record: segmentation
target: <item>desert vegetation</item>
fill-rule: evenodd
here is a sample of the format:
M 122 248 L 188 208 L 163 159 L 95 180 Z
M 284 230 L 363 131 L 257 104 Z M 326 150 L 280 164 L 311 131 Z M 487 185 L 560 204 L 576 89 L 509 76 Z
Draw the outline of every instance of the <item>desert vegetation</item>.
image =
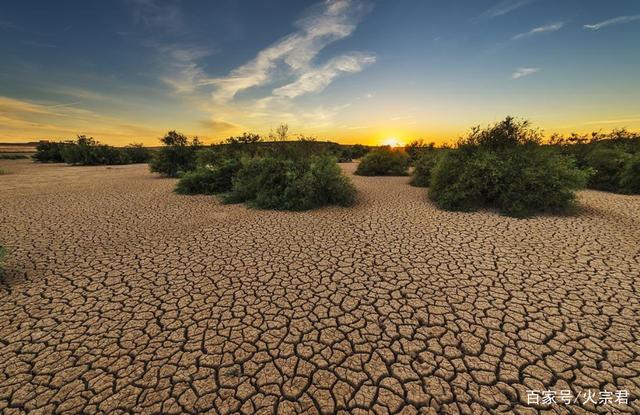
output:
M 430 147 L 421 152 L 414 160 L 412 164 L 414 168 L 411 175 L 410 185 L 418 187 L 429 187 L 431 180 L 431 173 L 439 160 L 444 155 L 447 150 L 445 149 L 438 149 L 434 147 Z
M 267 155 L 243 160 L 242 166 L 233 180 L 233 185 L 230 193 L 225 199 L 228 203 L 241 202 L 247 202 L 250 206 L 265 209 L 288 210 L 305 210 L 328 205 L 349 206 L 355 201 L 356 190 L 350 181 L 342 172 L 335 159 L 328 155 L 315 155 L 308 157 L 296 158 Z
M 79 135 L 76 140 L 69 140 L 60 142 L 44 141 L 39 142 L 36 147 L 36 153 L 32 156 L 35 161 L 45 163 L 65 163 L 73 165 L 113 165 L 137 163 L 147 163 L 151 157 L 151 151 L 140 144 L 131 144 L 123 148 L 102 144 L 93 138 Z
M 446 152 L 431 171 L 429 197 L 440 207 L 447 210 L 471 211 L 483 208 L 495 208 L 510 216 L 525 217 L 544 212 L 565 213 L 571 210 L 575 201 L 575 191 L 585 186 L 590 173 L 576 166 L 574 160 L 550 146 L 541 146 L 542 137 L 539 131 L 532 129 L 527 121 L 519 121 L 508 116 L 505 120 L 485 129 L 474 128 L 466 138 L 460 139 L 455 149 Z
M 284 132 L 277 141 L 263 142 L 259 135 L 245 133 L 239 137 L 231 137 L 221 144 L 202 149 L 197 152 L 193 170 L 182 175 L 176 187 L 176 192 L 183 194 L 221 194 L 225 203 L 246 203 L 251 207 L 280 210 L 306 210 L 328 205 L 348 206 L 354 202 L 356 192 L 354 187 L 338 166 L 333 143 L 319 143 L 312 139 L 304 138 L 290 142 Z
M 621 129 L 606 134 L 600 133 L 593 133 L 589 136 L 573 134 L 568 137 L 553 135 L 550 141 L 551 146 L 558 148 L 561 152 L 574 158 L 578 166 L 591 172 L 587 185 L 591 189 L 620 193 L 633 194 L 640 194 L 640 175 L 638 174 L 640 154 L 640 135 Z
M 198 150 L 202 148 L 202 144 L 197 137 L 191 140 L 184 135 L 176 131 L 169 131 L 161 140 L 163 147 L 156 151 L 150 163 L 150 170 L 169 177 L 177 177 L 196 168 L 196 157 Z
M 409 166 L 409 155 L 402 149 L 395 149 L 387 146 L 383 146 L 368 153 L 361 160 L 356 171 L 356 175 L 367 176 L 402 176 L 407 175 L 407 171 Z

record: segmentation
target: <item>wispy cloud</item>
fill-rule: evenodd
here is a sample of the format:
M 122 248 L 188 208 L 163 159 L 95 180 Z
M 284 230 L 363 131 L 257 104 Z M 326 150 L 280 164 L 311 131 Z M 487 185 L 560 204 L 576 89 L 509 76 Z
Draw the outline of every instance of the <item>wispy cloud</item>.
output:
M 564 23 L 562 22 L 557 22 L 543 26 L 540 26 L 530 30 L 530 31 L 522 33 L 516 35 L 511 39 L 516 40 L 534 35 L 543 33 L 554 32 L 559 30 L 563 27 Z
M 537 0 L 502 0 L 478 16 L 477 18 L 482 19 L 488 19 L 497 17 L 502 16 L 521 8 L 528 5 L 532 3 Z
M 133 13 L 134 21 L 138 24 L 142 24 L 150 28 L 155 29 L 159 28 L 166 32 L 178 32 L 184 30 L 184 19 L 178 3 L 171 0 L 166 1 L 152 0 L 129 0 L 133 7 Z
M 320 91 L 327 87 L 334 79 L 342 73 L 355 73 L 360 71 L 367 65 L 375 62 L 375 57 L 369 54 L 357 53 L 352 53 L 339 56 L 330 60 L 330 61 L 318 68 L 311 68 L 300 76 L 296 81 L 273 90 L 274 96 L 282 96 L 290 98 L 294 98 L 303 94 Z
M 361 18 L 370 9 L 367 4 L 357 0 L 331 0 L 318 5 L 305 17 L 296 22 L 297 31 L 279 40 L 267 48 L 260 51 L 255 58 L 230 72 L 228 76 L 205 80 L 201 83 L 215 86 L 213 97 L 216 102 L 224 103 L 234 98 L 238 92 L 257 86 L 267 85 L 273 81 L 279 62 L 284 63 L 285 73 L 279 76 L 296 76 L 297 80 L 287 85 L 274 89 L 274 95 L 292 97 L 309 92 L 313 92 L 323 89 L 340 73 L 358 72 L 367 64 L 375 61 L 373 54 L 353 53 L 339 56 L 320 66 L 314 66 L 313 62 L 318 53 L 328 45 L 352 34 Z
M 157 136 L 159 131 L 129 122 L 125 120 L 77 107 L 78 102 L 65 103 L 55 102 L 39 102 L 17 99 L 0 95 L 0 136 L 10 139 L 34 139 L 42 137 L 62 139 L 73 137 L 77 134 L 86 134 L 101 139 L 107 138 L 118 144 L 126 144 L 130 142 L 132 137 L 149 138 Z
M 528 76 L 529 76 L 538 72 L 542 69 L 540 68 L 535 68 L 521 67 L 523 68 L 519 68 L 513 73 L 511 78 L 515 80 L 516 79 L 522 78 Z
M 640 20 L 640 14 L 634 15 L 622 16 L 606 20 L 598 23 L 592 24 L 587 24 L 583 26 L 586 29 L 596 31 L 609 26 L 627 23 Z
M 18 29 L 18 26 L 6 20 L 0 19 L 0 30 L 4 30 L 9 31 L 9 30 Z
M 200 120 L 200 125 L 210 131 L 218 133 L 228 131 L 234 130 L 238 128 L 238 126 L 234 124 L 229 122 L 211 119 Z
M 198 62 L 201 59 L 212 54 L 214 51 L 197 47 L 177 45 L 156 45 L 155 47 L 163 53 L 168 56 L 169 68 L 167 68 L 168 74 L 162 77 L 161 80 L 172 87 L 177 93 L 189 93 L 194 91 L 202 82 L 206 75 L 200 66 Z
M 585 122 L 584 124 L 587 125 L 611 124 L 616 124 L 633 123 L 640 122 L 640 117 L 637 117 L 633 118 L 629 118 L 613 119 L 601 120 Z

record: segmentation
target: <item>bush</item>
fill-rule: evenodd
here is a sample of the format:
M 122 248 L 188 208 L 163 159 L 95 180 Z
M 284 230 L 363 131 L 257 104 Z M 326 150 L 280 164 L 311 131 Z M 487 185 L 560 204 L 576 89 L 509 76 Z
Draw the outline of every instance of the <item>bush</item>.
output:
M 0 175 L 4 175 L 9 174 L 9 171 L 5 169 L 1 169 L 0 167 Z
M 36 146 L 36 153 L 31 157 L 38 162 L 47 163 L 63 163 L 64 161 L 62 154 L 62 151 L 64 147 L 70 144 L 69 142 L 58 142 L 40 141 Z
M 139 164 L 137 163 L 148 163 L 152 157 L 152 153 L 150 149 L 144 147 L 143 144 L 135 143 L 127 145 L 122 150 L 129 163 Z
M 240 160 L 230 158 L 213 165 L 202 166 L 193 171 L 185 173 L 179 180 L 175 191 L 180 194 L 210 194 L 225 193 L 231 191 L 232 187 L 232 180 L 235 174 L 237 173 L 241 166 Z
M 6 254 L 6 250 L 1 244 L 0 246 L 0 273 L 2 272 L 3 266 L 3 261 Z
M 468 138 L 460 140 L 457 149 L 449 151 L 438 161 L 432 173 L 429 197 L 442 209 L 469 211 L 487 207 L 497 208 L 507 215 L 518 217 L 525 217 L 541 212 L 563 213 L 568 211 L 573 207 L 575 200 L 575 191 L 585 185 L 589 172 L 577 168 L 572 159 L 562 155 L 553 149 L 540 146 L 539 133 L 528 128 L 528 123 L 509 118 L 485 130 L 474 129 Z
M 381 147 L 379 149 L 369 152 L 361 161 L 356 170 L 355 174 L 365 176 L 401 176 L 407 174 L 408 162 L 408 155 L 402 150 L 395 150 L 388 147 Z
M 70 140 L 59 142 L 40 141 L 36 147 L 36 153 L 32 156 L 35 161 L 47 163 L 52 162 L 63 162 L 74 165 L 115 165 L 133 163 L 143 163 L 148 161 L 150 157 L 150 151 L 142 146 L 142 144 L 131 144 L 123 148 L 117 148 L 112 146 L 101 144 L 93 138 L 80 135 L 76 140 Z
M 166 136 L 161 139 L 164 146 L 157 151 L 153 157 L 150 164 L 150 170 L 170 177 L 177 177 L 182 174 L 195 169 L 196 163 L 197 151 L 202 147 L 197 137 L 190 142 L 186 136 L 175 131 L 170 131 Z
M 77 165 L 108 165 L 127 164 L 129 160 L 122 150 L 108 145 L 101 144 L 91 137 L 82 136 L 78 136 L 76 141 L 64 143 L 61 149 L 62 160 L 68 164 Z
M 404 149 L 408 156 L 409 165 L 414 165 L 420 159 L 423 154 L 434 151 L 435 147 L 435 143 L 430 143 L 426 144 L 423 140 L 414 140 L 405 146 Z
M 633 157 L 619 148 L 613 148 L 597 147 L 586 155 L 586 162 L 587 166 L 594 170 L 594 174 L 590 178 L 588 184 L 590 188 L 600 190 L 616 192 L 620 191 L 620 180 L 626 163 Z
M 623 193 L 630 194 L 640 194 L 640 152 L 633 157 L 627 160 L 625 167 L 620 176 L 620 188 Z
M 344 176 L 335 159 L 325 155 L 306 158 L 292 158 L 268 156 L 245 159 L 241 168 L 234 179 L 232 192 L 226 199 L 227 203 L 245 202 L 254 207 L 266 209 L 287 210 L 305 210 L 332 204 L 344 206 L 354 203 L 356 191 L 348 178 Z
M 431 174 L 438 161 L 442 154 L 442 151 L 431 150 L 422 153 L 414 163 L 414 170 L 410 181 L 410 185 L 418 187 L 429 187 L 431 179 Z

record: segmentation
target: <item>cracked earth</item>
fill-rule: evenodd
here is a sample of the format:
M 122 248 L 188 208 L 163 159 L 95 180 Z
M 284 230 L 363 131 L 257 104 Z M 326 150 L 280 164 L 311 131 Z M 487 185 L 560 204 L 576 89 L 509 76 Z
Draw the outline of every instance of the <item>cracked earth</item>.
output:
M 0 412 L 5 413 L 283 413 L 420 413 L 433 414 L 640 413 L 640 249 L 640 197 L 590 191 L 580 192 L 581 213 L 571 217 L 542 217 L 526 220 L 511 219 L 492 212 L 460 213 L 439 211 L 426 199 L 425 190 L 409 187 L 407 178 L 354 177 L 360 202 L 352 208 L 330 208 L 298 213 L 251 210 L 241 205 L 225 206 L 206 196 L 180 196 L 171 192 L 176 181 L 150 175 L 146 166 L 78 167 L 33 164 L 25 160 L 0 162 L 12 174 L 0 176 L 0 241 L 11 249 L 0 284 Z M 629 391 L 629 404 L 528 405 L 527 390 Z M 353 163 L 342 166 L 352 173 Z

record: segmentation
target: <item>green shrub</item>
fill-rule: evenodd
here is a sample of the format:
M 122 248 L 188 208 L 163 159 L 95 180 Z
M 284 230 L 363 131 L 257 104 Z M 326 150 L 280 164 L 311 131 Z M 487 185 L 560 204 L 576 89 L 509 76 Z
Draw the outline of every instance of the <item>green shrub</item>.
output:
M 64 147 L 70 144 L 69 142 L 60 142 L 40 141 L 36 146 L 36 153 L 32 157 L 35 161 L 45 163 L 63 163 L 64 161 L 62 154 L 62 151 Z
M 625 167 L 621 174 L 620 179 L 620 188 L 623 193 L 630 194 L 640 194 L 640 153 L 637 153 L 634 157 L 627 160 Z
M 363 157 L 370 151 L 369 147 L 359 144 L 353 145 L 341 145 L 342 155 L 342 159 L 346 161 L 350 161 L 355 159 L 359 159 Z
M 438 151 L 432 149 L 432 150 L 424 152 L 418 157 L 414 164 L 414 170 L 412 173 L 412 177 L 410 181 L 410 185 L 418 187 L 429 187 L 431 179 L 431 174 L 439 159 L 442 155 L 442 151 Z
M 0 159 L 9 160 L 27 159 L 30 158 L 26 155 L 22 154 L 0 154 Z
M 232 180 L 234 176 L 241 167 L 241 162 L 237 159 L 227 159 L 221 161 L 214 165 L 210 165 L 199 167 L 195 170 L 184 174 L 179 180 L 175 191 L 180 194 L 210 194 L 225 193 L 231 191 L 232 187 Z
M 344 206 L 352 204 L 355 200 L 356 191 L 348 178 L 344 176 L 335 159 L 327 155 L 307 158 L 296 158 L 265 156 L 243 160 L 242 167 L 238 172 L 233 181 L 233 189 L 226 199 L 227 203 L 245 202 L 254 207 L 266 209 L 287 210 L 305 210 L 332 204 Z
M 407 174 L 408 164 L 408 155 L 402 150 L 396 149 L 392 149 L 388 147 L 383 147 L 370 152 L 362 159 L 357 168 L 355 174 L 365 176 L 401 176 Z
M 585 187 L 588 176 L 586 171 L 578 169 L 572 159 L 565 157 L 550 149 L 540 148 L 518 148 L 507 152 L 499 165 L 502 169 L 497 207 L 510 216 L 525 217 L 533 215 L 539 212 L 564 213 L 570 210 L 575 204 L 575 190 Z
M 9 171 L 5 169 L 1 169 L 0 167 L 0 175 L 4 175 L 9 174 Z
M 448 152 L 441 158 L 432 172 L 429 191 L 430 198 L 441 208 L 446 210 L 469 211 L 476 210 L 487 205 L 496 198 L 496 191 L 499 184 L 500 172 L 497 165 L 499 158 L 496 154 L 486 150 L 464 151 L 459 149 Z
M 588 186 L 593 189 L 616 192 L 620 191 L 620 182 L 622 174 L 626 164 L 633 156 L 619 148 L 614 147 L 610 148 L 602 147 L 597 147 L 586 155 L 586 162 L 587 166 L 594 170 L 594 174 L 590 177 Z
M 170 131 L 166 136 L 161 139 L 164 146 L 155 153 L 150 164 L 150 170 L 170 177 L 177 177 L 182 174 L 195 169 L 196 165 L 197 152 L 202 147 L 197 137 L 190 142 L 186 136 L 175 131 Z
M 6 250 L 1 244 L 0 246 L 0 273 L 2 272 L 3 266 L 3 261 L 6 254 Z
M 539 134 L 534 130 L 530 130 L 527 123 L 508 118 L 502 122 L 484 130 L 474 129 L 468 138 L 462 139 L 455 150 L 448 151 L 437 163 L 432 173 L 429 196 L 439 207 L 449 210 L 473 211 L 482 208 L 496 208 L 508 215 L 518 217 L 526 217 L 541 212 L 563 213 L 569 211 L 575 204 L 575 190 L 582 188 L 586 183 L 589 173 L 576 167 L 574 160 L 561 154 L 553 149 L 540 146 Z
M 74 165 L 115 165 L 133 163 L 143 163 L 148 161 L 150 156 L 150 151 L 142 146 L 142 144 L 131 144 L 124 148 L 118 148 L 108 145 L 101 144 L 93 138 L 80 135 L 76 140 L 70 140 L 59 142 L 40 141 L 36 147 L 36 153 L 32 156 L 35 161 L 40 162 L 63 162 Z
M 144 163 L 148 163 L 151 159 L 153 154 L 151 150 L 147 148 L 142 144 L 138 143 L 134 143 L 128 145 L 121 150 L 124 154 L 129 163 L 135 163 L 133 164 Z
M 127 164 L 129 161 L 125 153 L 120 149 L 107 145 L 101 144 L 91 137 L 82 136 L 78 136 L 76 142 L 68 142 L 63 145 L 61 149 L 62 158 L 65 163 L 73 165 L 110 165 Z
M 404 149 L 408 156 L 409 165 L 413 165 L 421 158 L 423 154 L 433 152 L 435 148 L 435 143 L 426 143 L 422 140 L 414 140 L 405 146 Z

